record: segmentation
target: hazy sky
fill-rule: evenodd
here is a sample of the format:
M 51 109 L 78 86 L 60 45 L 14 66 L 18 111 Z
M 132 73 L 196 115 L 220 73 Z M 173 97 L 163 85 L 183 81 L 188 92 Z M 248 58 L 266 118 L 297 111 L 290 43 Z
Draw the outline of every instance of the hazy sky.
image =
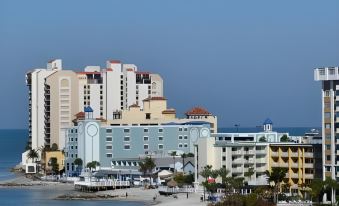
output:
M 104 66 L 107 59 L 119 59 L 126 63 L 135 63 L 140 70 L 160 73 L 165 81 L 165 95 L 169 100 L 168 105 L 175 108 L 180 115 L 192 107 L 198 105 L 205 107 L 211 112 L 218 116 L 219 126 L 233 127 L 235 123 L 245 126 L 257 126 L 267 117 L 271 117 L 276 126 L 320 126 L 321 114 L 320 83 L 313 80 L 313 68 L 323 66 L 339 66 L 339 0 L 315 1 L 311 0 L 255 1 L 225 1 L 172 0 L 168 1 L 154 0 L 116 1 L 112 0 L 88 1 L 81 0 L 49 1 L 30 1 L 0 0 L 0 67 L 2 72 L 0 84 L 1 99 L 0 104 L 2 111 L 0 128 L 27 128 L 28 116 L 27 108 L 28 94 L 25 84 L 25 72 L 33 68 L 44 67 L 50 58 L 63 58 L 64 68 L 71 69 L 81 69 L 86 65 L 97 65 Z

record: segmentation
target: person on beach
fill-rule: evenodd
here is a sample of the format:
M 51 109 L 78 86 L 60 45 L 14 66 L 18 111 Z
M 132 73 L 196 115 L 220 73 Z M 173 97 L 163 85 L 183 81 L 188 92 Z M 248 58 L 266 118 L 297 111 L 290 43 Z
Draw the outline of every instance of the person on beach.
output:
M 126 191 L 126 199 L 128 197 L 128 193 Z

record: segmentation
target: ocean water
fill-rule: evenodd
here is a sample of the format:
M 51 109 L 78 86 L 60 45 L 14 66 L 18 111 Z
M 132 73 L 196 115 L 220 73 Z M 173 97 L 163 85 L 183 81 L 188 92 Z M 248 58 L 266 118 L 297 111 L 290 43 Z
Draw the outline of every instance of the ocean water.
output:
M 33 206 L 41 206 L 45 205 L 52 206 L 96 206 L 94 205 L 106 206 L 110 205 L 111 206 L 139 206 L 144 204 L 140 202 L 116 201 L 106 201 L 102 200 L 98 201 L 83 201 L 73 200 L 69 201 L 65 200 L 52 200 L 57 196 L 63 194 L 63 193 L 59 191 L 59 195 L 57 191 L 51 193 L 51 190 L 36 189 L 18 188 L 0 188 L 0 206 L 14 206 L 18 205 Z M 27 141 L 28 131 L 26 130 L 0 130 L 0 181 L 10 179 L 16 176 L 10 172 L 10 168 L 14 167 L 18 163 L 21 161 L 21 154 L 24 150 Z

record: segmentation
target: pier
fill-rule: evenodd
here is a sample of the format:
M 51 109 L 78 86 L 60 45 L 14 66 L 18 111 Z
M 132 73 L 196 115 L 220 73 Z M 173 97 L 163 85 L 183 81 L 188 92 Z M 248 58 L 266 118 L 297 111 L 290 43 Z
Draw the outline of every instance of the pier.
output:
M 124 188 L 130 188 L 130 182 L 128 181 L 122 181 L 108 180 L 106 181 L 78 181 L 74 182 L 74 186 L 76 190 L 79 190 L 85 192 L 90 192 L 104 190 L 112 190 Z

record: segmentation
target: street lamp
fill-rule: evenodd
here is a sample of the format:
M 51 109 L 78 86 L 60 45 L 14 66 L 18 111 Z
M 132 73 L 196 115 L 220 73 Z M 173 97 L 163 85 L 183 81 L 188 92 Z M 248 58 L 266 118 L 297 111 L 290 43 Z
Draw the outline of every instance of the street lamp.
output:
M 237 134 L 240 126 L 240 124 L 236 124 L 234 125 L 236 128 L 236 129 Z

